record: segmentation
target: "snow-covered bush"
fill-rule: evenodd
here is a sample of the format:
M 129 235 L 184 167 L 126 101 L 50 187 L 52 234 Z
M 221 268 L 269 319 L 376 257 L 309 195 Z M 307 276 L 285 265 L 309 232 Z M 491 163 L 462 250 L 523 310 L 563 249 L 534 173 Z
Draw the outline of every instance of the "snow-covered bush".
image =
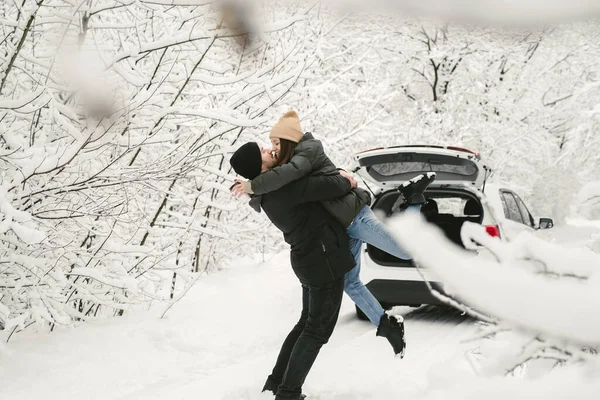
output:
M 576 195 L 575 206 L 575 213 L 581 217 L 589 219 L 600 220 L 600 181 L 594 181 L 586 184 L 581 189 Z
M 437 227 L 427 224 L 418 216 L 403 216 L 391 222 L 391 227 L 397 239 L 410 250 L 418 266 L 428 268 L 444 286 L 444 290 L 452 299 L 436 292 L 437 296 L 487 322 L 480 338 L 495 338 L 494 343 L 482 345 L 481 354 L 487 356 L 478 368 L 485 374 L 505 374 L 528 368 L 530 374 L 537 374 L 562 363 L 592 360 L 600 347 L 600 321 L 595 317 L 600 299 L 600 255 L 585 248 L 565 248 L 539 239 L 528 233 L 523 233 L 507 244 L 489 236 L 481 225 L 466 222 L 461 235 L 467 249 L 476 248 L 489 254 L 490 258 L 476 257 L 448 241 Z
M 564 223 L 565 219 L 572 214 L 572 205 L 576 200 L 576 196 L 581 187 L 578 176 L 575 171 L 569 170 L 563 167 L 554 166 L 545 169 L 532 176 L 532 184 L 529 190 L 524 191 L 530 193 L 531 203 L 535 205 L 535 214 L 538 216 L 551 216 L 556 224 Z

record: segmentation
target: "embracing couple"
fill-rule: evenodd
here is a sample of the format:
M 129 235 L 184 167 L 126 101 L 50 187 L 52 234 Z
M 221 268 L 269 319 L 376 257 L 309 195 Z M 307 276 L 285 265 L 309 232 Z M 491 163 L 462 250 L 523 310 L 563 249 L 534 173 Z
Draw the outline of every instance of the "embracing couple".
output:
M 297 113 L 292 110 L 283 115 L 269 133 L 273 149 L 261 148 L 255 141 L 244 144 L 231 157 L 230 162 L 235 172 L 248 180 L 237 180 L 231 192 L 238 197 L 245 193 L 251 195 L 250 205 L 258 211 L 263 210 L 274 225 L 283 232 L 284 238 L 291 248 L 291 265 L 302 286 L 302 311 L 299 320 L 284 341 L 275 365 L 264 386 L 263 391 L 272 391 L 278 400 L 303 400 L 302 386 L 322 346 L 328 342 L 336 324 L 344 291 L 351 298 L 377 328 L 376 335 L 386 337 L 398 357 L 403 357 L 405 349 L 404 324 L 401 316 L 388 315 L 360 279 L 361 245 L 366 242 L 399 258 L 410 259 L 409 255 L 392 237 L 383 223 L 379 221 L 370 208 L 370 193 L 356 186 L 356 181 L 344 171 L 338 169 L 327 156 L 320 141 L 315 139 L 311 133 L 303 133 Z M 418 212 L 425 201 L 423 191 L 435 178 L 434 172 L 410 180 L 400 190 L 405 202 L 399 207 L 406 212 Z

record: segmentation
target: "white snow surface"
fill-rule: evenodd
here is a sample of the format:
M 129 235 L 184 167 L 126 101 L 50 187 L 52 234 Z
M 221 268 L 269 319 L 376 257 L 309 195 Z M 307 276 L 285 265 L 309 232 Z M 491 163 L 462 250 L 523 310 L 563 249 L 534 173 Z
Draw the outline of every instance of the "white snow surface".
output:
M 219 272 L 201 277 L 184 298 L 173 306 L 164 319 L 159 318 L 166 306 L 158 305 L 149 311 L 132 312 L 121 318 L 86 323 L 76 328 L 60 329 L 50 334 L 35 334 L 32 330 L 16 336 L 6 343 L 6 332 L 2 332 L 0 347 L 0 374 L 3 378 L 0 388 L 0 399 L 153 399 L 261 400 L 274 398 L 260 390 L 275 361 L 281 343 L 298 318 L 301 307 L 301 288 L 290 267 L 288 252 L 283 252 L 264 262 L 243 259 Z M 393 311 L 404 316 L 407 335 L 407 351 L 405 359 L 397 359 L 385 339 L 375 337 L 375 326 L 356 318 L 352 302 L 345 296 L 337 327 L 329 343 L 324 346 L 304 386 L 309 400 L 468 399 L 562 399 L 567 398 L 596 399 L 600 389 L 600 364 L 559 368 L 534 380 L 512 377 L 483 377 L 475 366 L 481 349 L 502 348 L 502 344 L 489 339 L 470 340 L 480 332 L 481 324 L 449 308 L 427 306 L 416 309 L 397 307 Z M 367 269 L 362 274 L 365 283 L 373 272 Z

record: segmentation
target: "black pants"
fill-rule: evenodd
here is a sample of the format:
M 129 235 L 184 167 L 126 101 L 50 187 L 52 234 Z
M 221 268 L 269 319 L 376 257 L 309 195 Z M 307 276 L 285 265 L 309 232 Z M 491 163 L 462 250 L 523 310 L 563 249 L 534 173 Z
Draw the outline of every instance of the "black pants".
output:
M 299 399 L 305 379 L 313 364 L 323 344 L 327 343 L 335 327 L 339 313 L 342 299 L 344 283 L 343 277 L 321 286 L 302 285 L 302 297 L 303 307 L 300 319 L 288 335 L 283 344 L 273 370 L 267 381 L 270 385 L 279 384 L 275 400 L 294 400 Z

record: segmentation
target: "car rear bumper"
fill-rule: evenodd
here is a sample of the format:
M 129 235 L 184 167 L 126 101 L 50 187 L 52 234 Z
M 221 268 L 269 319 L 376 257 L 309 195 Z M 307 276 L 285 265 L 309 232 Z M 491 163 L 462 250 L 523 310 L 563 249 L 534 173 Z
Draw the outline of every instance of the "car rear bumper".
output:
M 436 305 L 445 304 L 430 292 L 425 282 L 421 281 L 407 281 L 380 279 L 375 279 L 366 284 L 366 286 L 385 309 L 395 306 L 403 305 L 408 306 L 418 306 L 424 304 Z M 443 293 L 440 283 L 432 282 L 431 284 L 434 289 Z
M 424 281 L 424 279 L 431 281 L 437 281 L 439 280 L 433 272 L 424 268 L 417 269 L 412 262 L 406 262 L 400 265 L 396 264 L 382 264 L 373 260 L 367 252 L 363 252 L 362 263 L 363 267 L 361 273 L 370 275 L 373 278 L 389 280 L 416 281 Z

